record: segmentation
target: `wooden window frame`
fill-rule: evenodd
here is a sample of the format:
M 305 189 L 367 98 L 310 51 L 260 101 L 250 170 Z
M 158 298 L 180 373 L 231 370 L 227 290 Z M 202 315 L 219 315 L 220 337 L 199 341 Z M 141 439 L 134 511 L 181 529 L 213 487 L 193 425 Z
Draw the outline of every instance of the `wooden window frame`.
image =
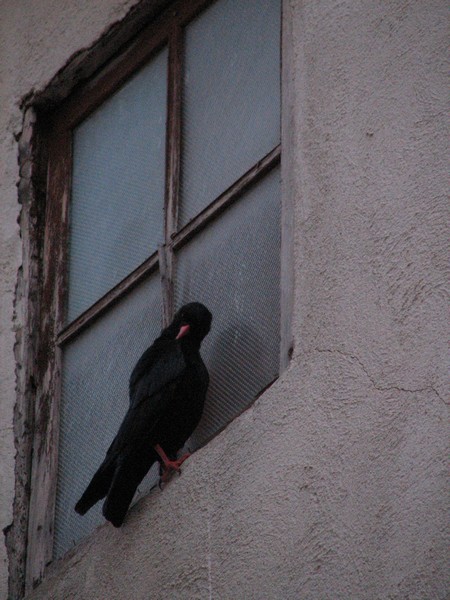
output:
M 181 103 L 183 63 L 183 28 L 215 0 L 177 0 L 138 33 L 126 47 L 110 59 L 91 79 L 84 83 L 54 110 L 41 116 L 39 130 L 39 152 L 45 155 L 47 186 L 44 225 L 40 225 L 38 234 L 43 241 L 41 281 L 39 285 L 41 310 L 39 335 L 36 352 L 36 392 L 34 413 L 33 452 L 31 469 L 27 543 L 26 548 L 26 590 L 30 589 L 40 581 L 48 564 L 52 561 L 58 454 L 60 385 L 62 346 L 80 333 L 146 277 L 159 269 L 163 290 L 163 322 L 168 324 L 173 312 L 173 290 L 172 271 L 174 254 L 252 186 L 281 162 L 281 143 L 275 147 L 183 227 L 176 229 L 179 194 L 181 147 Z M 164 203 L 164 244 L 138 267 L 72 322 L 65 326 L 67 289 L 66 264 L 68 240 L 68 211 L 71 192 L 72 130 L 116 90 L 165 45 L 169 49 L 168 75 L 165 194 Z M 280 285 L 281 311 L 280 373 L 287 367 L 292 352 L 291 335 L 291 318 L 293 299 L 292 257 L 292 207 L 289 198 L 287 204 L 282 203 L 281 280 Z

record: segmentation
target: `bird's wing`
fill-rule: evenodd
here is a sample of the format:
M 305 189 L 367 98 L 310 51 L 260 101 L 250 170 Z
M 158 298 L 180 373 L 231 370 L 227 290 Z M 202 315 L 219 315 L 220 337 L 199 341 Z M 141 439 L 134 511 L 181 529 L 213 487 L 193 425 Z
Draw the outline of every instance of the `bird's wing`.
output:
M 130 379 L 130 393 L 131 403 L 117 434 L 110 447 L 107 454 L 115 454 L 122 451 L 125 447 L 137 444 L 141 441 L 149 438 L 156 427 L 160 418 L 168 407 L 181 377 L 185 374 L 186 365 L 183 355 L 178 343 L 174 341 L 167 341 L 160 350 L 157 357 L 146 351 L 138 362 Z
M 152 395 L 167 384 L 179 377 L 183 372 L 186 366 L 183 354 L 179 343 L 174 340 L 167 340 L 157 339 L 155 343 L 144 352 L 136 364 L 132 372 L 129 383 L 130 405 L 133 405 Z

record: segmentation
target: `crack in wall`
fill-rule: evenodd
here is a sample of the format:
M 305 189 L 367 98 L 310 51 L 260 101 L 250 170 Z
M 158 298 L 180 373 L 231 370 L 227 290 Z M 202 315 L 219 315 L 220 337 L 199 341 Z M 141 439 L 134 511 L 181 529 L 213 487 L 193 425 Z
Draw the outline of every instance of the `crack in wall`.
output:
M 354 354 L 337 349 L 325 349 L 316 347 L 315 352 L 323 353 L 338 354 L 357 363 L 370 381 L 374 388 L 379 391 L 394 391 L 410 393 L 433 392 L 436 396 L 446 407 L 450 405 L 445 400 L 433 386 L 429 385 L 419 388 L 409 388 L 397 385 L 383 385 L 378 383 L 361 360 Z

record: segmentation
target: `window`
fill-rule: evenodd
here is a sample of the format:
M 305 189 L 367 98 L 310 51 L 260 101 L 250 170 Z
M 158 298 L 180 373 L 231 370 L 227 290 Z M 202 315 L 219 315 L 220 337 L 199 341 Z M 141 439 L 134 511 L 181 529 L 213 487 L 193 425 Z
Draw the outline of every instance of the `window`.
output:
M 43 296 L 44 315 L 40 361 L 45 367 L 39 400 L 41 416 L 33 470 L 29 549 L 34 575 L 53 557 L 59 557 L 103 519 L 98 506 L 81 519 L 72 508 L 101 460 L 128 406 L 128 378 L 136 361 L 181 304 L 195 300 L 203 302 L 213 313 L 213 327 L 201 348 L 212 378 L 203 420 L 188 445 L 192 449 L 199 447 L 244 409 L 278 375 L 280 360 L 280 254 L 281 224 L 280 163 L 280 3 L 273 0 L 252 1 L 176 1 L 51 116 L 48 128 L 48 169 Z M 142 489 L 151 485 L 151 473 Z

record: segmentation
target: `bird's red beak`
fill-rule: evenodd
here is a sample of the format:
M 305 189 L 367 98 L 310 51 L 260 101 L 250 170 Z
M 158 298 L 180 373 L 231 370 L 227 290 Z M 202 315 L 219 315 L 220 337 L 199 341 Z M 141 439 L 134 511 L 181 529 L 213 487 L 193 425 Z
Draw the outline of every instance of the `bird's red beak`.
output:
M 176 338 L 176 340 L 177 340 L 183 337 L 189 333 L 190 327 L 189 325 L 182 325 Z

